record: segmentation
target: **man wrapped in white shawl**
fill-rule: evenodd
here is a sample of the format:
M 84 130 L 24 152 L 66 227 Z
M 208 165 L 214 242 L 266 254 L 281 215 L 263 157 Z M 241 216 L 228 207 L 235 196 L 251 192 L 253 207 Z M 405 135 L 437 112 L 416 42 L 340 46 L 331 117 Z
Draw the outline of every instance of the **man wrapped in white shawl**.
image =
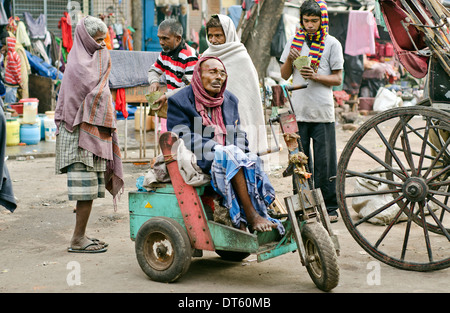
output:
M 222 42 L 214 40 L 210 41 L 208 37 L 209 31 L 213 27 L 209 27 L 210 23 L 207 24 L 207 35 L 208 49 L 203 52 L 202 56 L 214 56 L 219 58 L 224 64 L 228 74 L 227 89 L 235 95 L 239 100 L 239 112 L 242 129 L 247 133 L 250 151 L 254 153 L 265 151 L 268 149 L 266 128 L 259 84 L 258 75 L 253 63 L 244 45 L 241 43 L 236 31 L 235 25 L 229 17 L 225 15 L 217 14 L 225 37 Z M 212 19 L 216 18 L 213 15 Z

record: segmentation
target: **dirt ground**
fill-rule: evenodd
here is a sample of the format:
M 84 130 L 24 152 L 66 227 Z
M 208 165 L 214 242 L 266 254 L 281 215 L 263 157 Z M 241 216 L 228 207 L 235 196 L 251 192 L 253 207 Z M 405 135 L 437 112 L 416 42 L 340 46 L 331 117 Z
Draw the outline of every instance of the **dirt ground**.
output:
M 258 263 L 253 255 L 238 263 L 221 260 L 214 252 L 205 252 L 201 258 L 194 258 L 188 272 L 178 281 L 170 284 L 154 282 L 148 279 L 137 263 L 133 243 L 129 236 L 128 192 L 135 190 L 136 179 L 147 171 L 148 165 L 124 164 L 126 189 L 118 205 L 118 210 L 114 213 L 111 195 L 95 201 L 88 228 L 88 235 L 109 242 L 108 252 L 98 254 L 73 254 L 66 251 L 73 230 L 75 215 L 73 211 L 74 203 L 67 200 L 66 175 L 54 175 L 54 158 L 48 157 L 25 160 L 8 160 L 7 164 L 13 180 L 15 194 L 18 199 L 18 207 L 14 214 L 0 208 L 0 293 L 67 293 L 71 292 L 90 293 L 100 292 L 113 293 L 254 293 L 320 293 L 301 264 L 297 253 L 290 253 L 273 259 Z M 448 292 L 450 269 L 431 272 L 414 272 L 397 269 L 377 261 L 365 252 L 353 239 L 341 219 L 331 226 L 339 239 L 341 250 L 339 258 L 340 280 L 333 293 L 421 293 Z M 291 189 L 290 178 L 282 178 L 282 168 L 286 163 L 286 151 L 271 159 L 271 169 L 269 177 L 276 190 L 288 195 Z M 353 131 L 343 131 L 341 126 L 337 126 L 338 149 L 340 153 Z

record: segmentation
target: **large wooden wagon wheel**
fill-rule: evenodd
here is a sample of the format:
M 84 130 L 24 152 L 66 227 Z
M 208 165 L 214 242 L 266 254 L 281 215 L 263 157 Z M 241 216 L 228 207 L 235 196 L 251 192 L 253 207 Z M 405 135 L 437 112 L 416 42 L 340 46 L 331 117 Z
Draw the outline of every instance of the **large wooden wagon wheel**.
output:
M 450 136 L 450 114 L 438 109 L 425 107 L 402 107 L 383 112 L 371 118 L 360 127 L 349 140 L 340 157 L 337 176 L 337 188 L 339 208 L 346 226 L 353 237 L 370 255 L 385 263 L 398 268 L 417 271 L 431 271 L 445 268 L 450 265 L 450 206 L 448 202 L 450 185 Z

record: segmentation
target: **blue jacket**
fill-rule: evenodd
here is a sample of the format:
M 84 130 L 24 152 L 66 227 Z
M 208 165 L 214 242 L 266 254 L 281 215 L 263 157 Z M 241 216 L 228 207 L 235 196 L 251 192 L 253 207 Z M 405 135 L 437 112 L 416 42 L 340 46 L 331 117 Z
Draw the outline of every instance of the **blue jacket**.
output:
M 212 127 L 205 127 L 202 123 L 202 119 L 195 107 L 195 97 L 191 86 L 187 86 L 168 99 L 167 124 L 167 130 L 175 133 L 184 140 L 186 147 L 192 151 L 197 157 L 197 163 L 204 173 L 209 174 L 214 157 L 214 146 L 218 144 L 214 139 L 214 131 Z M 245 132 L 240 128 L 240 120 L 238 110 L 238 98 L 228 91 L 224 92 L 224 101 L 222 105 L 222 112 L 227 131 L 226 141 L 225 145 L 232 144 L 239 147 L 245 153 L 249 152 L 247 136 Z

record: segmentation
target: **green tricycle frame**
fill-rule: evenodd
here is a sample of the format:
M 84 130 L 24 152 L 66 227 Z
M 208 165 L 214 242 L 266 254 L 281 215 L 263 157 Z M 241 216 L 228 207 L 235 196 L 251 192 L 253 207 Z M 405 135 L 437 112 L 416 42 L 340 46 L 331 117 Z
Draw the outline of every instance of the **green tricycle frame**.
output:
M 282 175 L 293 175 L 296 193 L 284 199 L 285 206 L 277 199 L 271 207 L 271 216 L 280 219 L 286 231 L 282 236 L 277 229 L 267 232 L 248 232 L 213 221 L 211 217 L 214 208 L 213 199 L 217 197 L 210 185 L 195 187 L 186 184 L 179 171 L 173 147 L 179 139 L 172 131 L 161 134 L 160 145 L 172 183 L 158 183 L 152 191 L 129 191 L 130 237 L 135 243 L 135 249 L 138 262 L 145 274 L 154 281 L 165 282 L 174 282 L 187 272 L 193 257 L 203 256 L 202 250 L 214 251 L 225 260 L 240 261 L 252 254 L 256 254 L 258 263 L 294 251 L 298 251 L 302 265 L 307 267 L 308 273 L 318 288 L 328 292 L 338 285 L 339 277 L 339 268 L 337 262 L 339 251 L 339 243 L 331 228 L 320 190 L 310 188 L 306 182 L 309 178 L 302 177 L 302 171 L 296 170 L 297 166 L 304 168 L 305 164 L 291 164 Z M 299 150 L 296 119 L 294 113 L 286 113 L 271 119 L 270 124 L 273 131 L 273 122 L 279 122 L 288 147 L 290 156 L 298 154 Z M 307 86 L 295 86 L 288 90 L 304 88 Z M 266 154 L 280 149 L 277 144 L 277 148 L 268 150 Z

